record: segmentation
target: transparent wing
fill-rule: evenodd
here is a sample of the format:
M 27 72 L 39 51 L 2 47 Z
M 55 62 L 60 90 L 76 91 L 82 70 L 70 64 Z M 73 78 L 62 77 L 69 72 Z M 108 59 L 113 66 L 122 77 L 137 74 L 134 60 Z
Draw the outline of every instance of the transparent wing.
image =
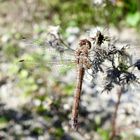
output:
M 68 62 L 74 62 L 76 60 L 75 55 L 75 50 L 71 49 L 59 36 L 55 36 L 54 34 L 49 33 L 48 32 L 47 37 L 42 36 L 44 37 L 29 39 L 25 39 L 21 41 L 21 45 L 23 49 L 22 53 L 19 59 L 20 60 L 26 60 L 24 63 L 28 61 L 31 63 L 32 60 L 34 64 L 40 61 L 44 61 L 50 64 L 55 64 L 55 62 L 58 66 L 60 61 L 60 64 L 62 64 L 62 62 L 68 64 Z M 24 61 L 19 61 L 22 62 Z M 92 53 L 91 55 L 93 55 Z
M 40 61 L 44 61 L 49 64 L 54 64 L 56 63 L 58 65 L 64 63 L 73 62 L 75 60 L 74 51 L 61 40 L 61 38 L 58 38 L 52 34 L 48 33 L 47 36 L 47 38 L 27 39 L 29 40 L 25 39 L 21 41 L 22 49 L 23 47 L 23 52 L 20 58 L 19 57 L 20 62 L 24 62 L 22 61 L 23 59 L 25 64 L 25 62 L 36 63 Z
M 52 34 L 48 33 L 46 38 L 44 37 L 29 39 L 25 39 L 21 41 L 21 45 L 23 49 L 23 51 L 19 59 L 19 65 L 21 65 L 21 69 L 23 67 L 30 69 L 28 70 L 44 68 L 44 70 L 48 69 L 49 70 L 57 72 L 66 71 L 74 68 L 76 73 L 76 65 L 75 50 L 72 49 L 64 42 L 62 40 L 58 35 L 58 37 Z M 89 59 L 90 61 L 94 54 L 92 52 L 89 57 Z

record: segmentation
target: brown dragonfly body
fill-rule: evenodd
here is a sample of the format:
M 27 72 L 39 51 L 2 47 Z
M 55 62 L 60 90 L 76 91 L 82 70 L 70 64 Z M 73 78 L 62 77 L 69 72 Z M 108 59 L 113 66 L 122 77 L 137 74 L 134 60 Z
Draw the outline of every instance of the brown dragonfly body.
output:
M 77 59 L 77 80 L 75 93 L 74 97 L 74 101 L 72 111 L 72 128 L 73 128 L 77 130 L 78 128 L 78 117 L 79 107 L 81 94 L 83 79 L 85 71 L 85 69 L 89 69 L 91 66 L 91 65 L 88 58 L 89 51 L 91 47 L 91 43 L 86 39 L 82 40 L 81 40 L 79 45 L 81 46 L 78 48 L 77 49 L 75 55 Z
M 92 65 L 92 61 L 90 60 L 91 58 L 90 54 L 91 48 L 91 41 L 90 41 L 87 39 L 82 39 L 81 41 L 80 39 L 79 47 L 75 50 L 74 51 L 76 60 L 77 70 L 77 75 L 76 90 L 75 90 L 73 106 L 72 111 L 72 119 L 71 117 L 72 125 L 71 123 L 73 129 L 77 130 L 78 128 L 78 116 L 80 100 L 82 88 L 83 78 L 84 78 L 85 70 L 90 69 Z M 99 30 L 96 34 L 95 38 L 91 38 L 94 42 L 95 40 L 95 46 L 100 46 L 103 41 L 107 39 L 102 35 L 100 31 Z M 64 44 L 61 39 L 56 39 L 54 35 L 50 36 L 53 38 L 49 43 L 51 47 L 52 46 L 54 48 L 61 43 L 64 45 Z M 22 59 L 18 62 L 24 62 L 24 59 Z M 49 51 L 48 55 L 50 53 Z M 49 35 L 51 35 L 50 33 Z M 59 49 L 58 47 L 57 49 Z

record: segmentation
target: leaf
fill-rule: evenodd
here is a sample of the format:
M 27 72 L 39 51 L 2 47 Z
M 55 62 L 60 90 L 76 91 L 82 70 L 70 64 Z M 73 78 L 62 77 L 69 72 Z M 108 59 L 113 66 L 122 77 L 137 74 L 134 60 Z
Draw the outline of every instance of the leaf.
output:
M 100 127 L 98 130 L 97 130 L 100 135 L 102 138 L 102 140 L 109 140 L 109 131 L 101 129 Z
M 0 117 L 0 129 L 5 128 L 8 124 L 8 120 L 4 117 Z
M 136 13 L 131 14 L 133 13 L 131 13 L 127 15 L 126 20 L 127 24 L 134 27 L 137 26 L 140 21 L 140 12 L 136 12 Z

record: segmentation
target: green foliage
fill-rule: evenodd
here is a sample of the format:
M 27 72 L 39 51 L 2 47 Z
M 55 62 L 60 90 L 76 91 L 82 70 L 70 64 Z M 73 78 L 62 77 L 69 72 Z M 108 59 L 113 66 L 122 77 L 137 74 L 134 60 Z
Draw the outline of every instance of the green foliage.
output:
M 0 129 L 5 128 L 8 124 L 8 119 L 6 117 L 2 116 L 0 116 Z
M 102 128 L 98 128 L 98 130 L 97 131 L 100 136 L 101 136 L 102 140 L 109 140 L 110 137 L 109 136 L 110 132 L 107 130 L 103 130 Z
M 51 133 L 55 136 L 56 140 L 59 140 L 61 137 L 62 139 L 62 137 L 64 134 L 64 130 L 62 128 L 58 128 L 54 130 L 55 131 Z
M 46 5 L 48 9 L 46 10 L 48 11 L 47 14 L 49 18 L 51 15 L 51 21 L 57 25 L 58 24 L 62 25 L 65 29 L 65 27 L 73 26 L 84 27 L 88 25 L 105 25 L 112 24 L 116 26 L 121 25 L 121 23 L 126 23 L 126 24 L 134 27 L 138 27 L 139 21 L 139 4 L 140 4 L 138 0 L 131 1 L 129 0 L 119 1 L 115 1 L 115 4 L 111 3 L 111 1 L 107 0 L 100 5 L 95 5 L 94 6 L 93 1 L 83 1 L 85 0 L 73 1 L 75 0 L 70 1 L 60 0 L 62 1 L 54 0 L 50 1 L 46 0 L 42 0 Z
M 125 132 L 121 134 L 122 138 L 122 140 L 139 140 L 140 138 L 139 136 L 134 135 L 127 132 Z
M 72 85 L 70 84 L 66 86 L 64 86 L 64 91 L 68 97 L 68 95 L 73 95 L 74 87 L 73 83 Z
M 10 61 L 11 60 L 15 58 L 19 53 L 20 50 L 19 49 L 16 44 L 14 44 L 11 42 L 7 43 L 6 43 L 3 48 L 3 51 L 5 55 L 5 58 Z
M 42 127 L 36 127 L 32 130 L 32 134 L 37 135 L 41 135 L 45 132 L 44 131 Z
M 126 18 L 126 20 L 127 24 L 133 27 L 139 26 L 137 25 L 140 24 L 140 12 L 135 12 L 137 13 L 129 13 Z

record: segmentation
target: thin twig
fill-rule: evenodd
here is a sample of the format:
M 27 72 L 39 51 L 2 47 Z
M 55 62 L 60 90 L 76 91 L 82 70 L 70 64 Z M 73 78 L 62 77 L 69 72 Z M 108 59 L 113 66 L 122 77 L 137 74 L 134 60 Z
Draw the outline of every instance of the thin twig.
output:
M 118 88 L 117 96 L 118 94 L 118 99 L 116 105 L 115 104 L 115 109 L 112 120 L 112 133 L 110 139 L 111 140 L 113 140 L 116 135 L 116 128 L 117 120 L 117 116 L 118 110 L 120 103 L 122 92 L 122 88 L 121 86 L 119 90 Z

